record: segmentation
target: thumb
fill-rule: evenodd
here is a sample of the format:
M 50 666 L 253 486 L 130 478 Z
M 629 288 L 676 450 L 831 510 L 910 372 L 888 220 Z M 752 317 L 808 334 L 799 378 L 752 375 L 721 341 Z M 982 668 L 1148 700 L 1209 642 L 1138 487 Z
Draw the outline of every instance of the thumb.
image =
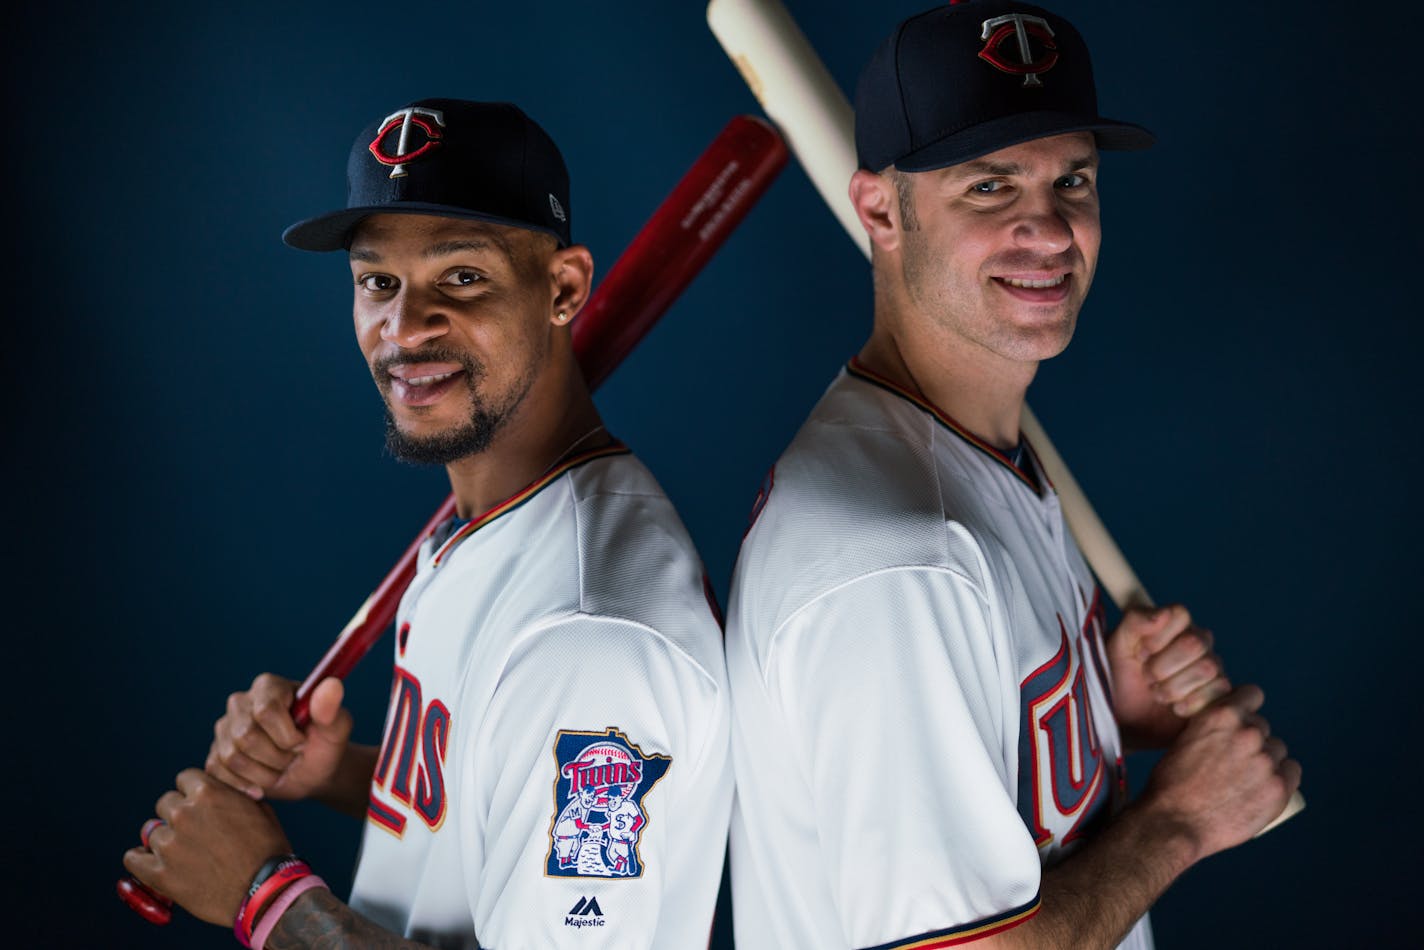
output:
M 349 731 L 349 715 L 343 716 L 344 683 L 338 678 L 329 677 L 317 685 L 311 696 L 309 708 L 312 726 L 326 737 L 338 738 L 334 733 Z
M 1191 615 L 1183 605 L 1174 604 L 1154 608 L 1134 616 L 1137 647 L 1139 652 L 1144 658 L 1162 650 L 1191 625 Z

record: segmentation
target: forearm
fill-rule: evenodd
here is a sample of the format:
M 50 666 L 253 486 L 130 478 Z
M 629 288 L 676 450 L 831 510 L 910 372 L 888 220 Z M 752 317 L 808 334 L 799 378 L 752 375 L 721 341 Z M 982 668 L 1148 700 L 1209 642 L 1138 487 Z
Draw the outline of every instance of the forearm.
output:
M 1130 806 L 1090 841 L 1044 874 L 1041 887 L 1041 907 L 1037 914 L 1013 928 L 975 945 L 994 950 L 1107 950 L 1118 945 L 1138 919 L 1144 915 L 1177 877 L 1195 861 L 1195 842 L 1188 833 L 1138 806 Z
M 371 782 L 379 750 L 376 746 L 358 745 L 354 743 L 348 746 L 335 773 L 325 786 L 311 796 L 331 808 L 354 817 L 363 818 L 366 814 L 369 798 Z
M 415 950 L 429 946 L 406 939 L 381 928 L 336 898 L 332 892 L 324 888 L 315 888 L 300 896 L 281 916 L 264 945 L 264 950 L 304 950 L 308 948 L 329 948 L 360 947 L 364 950 L 389 950 L 394 947 Z

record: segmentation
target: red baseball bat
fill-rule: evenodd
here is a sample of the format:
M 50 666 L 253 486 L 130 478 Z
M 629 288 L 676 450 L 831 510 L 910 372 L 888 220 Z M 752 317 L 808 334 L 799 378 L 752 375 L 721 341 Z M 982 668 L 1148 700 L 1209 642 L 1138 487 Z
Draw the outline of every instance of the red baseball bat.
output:
M 750 114 L 732 118 L 648 220 L 598 286 L 571 327 L 574 352 L 590 389 L 596 388 L 615 369 L 693 279 L 754 205 L 787 162 L 788 150 L 772 124 Z M 318 683 L 329 677 L 345 678 L 391 624 L 402 596 L 415 574 L 418 549 L 435 527 L 455 513 L 454 495 L 444 502 L 298 688 L 291 712 L 299 727 L 308 724 L 310 695 Z M 120 898 L 151 923 L 166 924 L 171 918 L 171 901 L 129 876 L 116 884 Z

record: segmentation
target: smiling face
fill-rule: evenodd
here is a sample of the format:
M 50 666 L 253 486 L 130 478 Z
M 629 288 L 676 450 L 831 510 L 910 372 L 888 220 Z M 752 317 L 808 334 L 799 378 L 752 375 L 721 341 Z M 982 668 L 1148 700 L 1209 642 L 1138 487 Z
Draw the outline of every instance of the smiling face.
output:
M 469 220 L 411 214 L 383 214 L 364 219 L 354 234 L 349 253 L 354 286 L 354 320 L 358 342 L 386 404 L 388 447 L 399 459 L 442 465 L 485 450 L 519 407 L 549 360 L 549 314 L 554 293 L 548 267 L 554 239 L 530 231 Z
M 1090 132 L 1053 136 L 1006 148 L 966 163 L 922 173 L 891 173 L 900 194 L 901 262 L 905 291 L 917 310 L 957 336 L 1001 358 L 1017 362 L 1037 362 L 1060 353 L 1067 345 L 1094 273 L 1101 237 L 1097 188 L 1097 152 Z

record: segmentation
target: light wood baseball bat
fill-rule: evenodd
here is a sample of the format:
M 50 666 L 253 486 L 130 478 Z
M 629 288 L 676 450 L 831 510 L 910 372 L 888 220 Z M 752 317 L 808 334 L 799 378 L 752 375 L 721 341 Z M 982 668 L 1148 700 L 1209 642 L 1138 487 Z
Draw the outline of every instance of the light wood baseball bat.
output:
M 871 243 L 848 197 L 849 182 L 858 165 L 854 144 L 854 119 L 851 104 L 780 0 L 709 0 L 706 16 L 711 30 L 770 119 L 778 128 L 820 195 L 855 244 L 869 260 Z M 1119 608 L 1152 606 L 1153 601 L 1027 404 L 1022 410 L 1021 427 L 1057 491 L 1068 526 L 1098 580 Z M 1306 802 L 1297 790 L 1281 814 L 1257 834 L 1264 834 L 1302 809 Z

